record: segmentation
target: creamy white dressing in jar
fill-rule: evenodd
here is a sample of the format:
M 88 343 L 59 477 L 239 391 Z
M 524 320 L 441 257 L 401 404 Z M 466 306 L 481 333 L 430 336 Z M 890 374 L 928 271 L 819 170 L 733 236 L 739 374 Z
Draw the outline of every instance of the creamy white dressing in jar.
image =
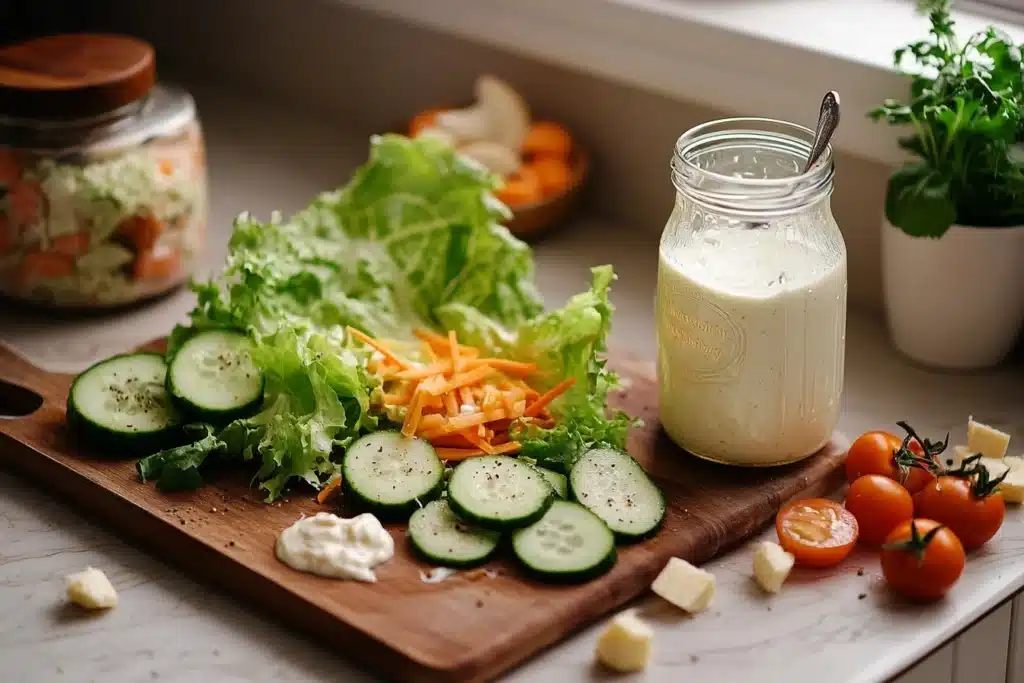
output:
M 813 134 L 799 126 L 766 120 L 737 119 L 704 125 L 679 138 L 673 163 L 673 179 L 679 194 L 661 242 L 656 307 L 660 419 L 668 435 L 681 447 L 701 457 L 730 464 L 760 466 L 790 463 L 815 453 L 828 441 L 839 418 L 845 346 L 847 275 L 845 244 L 828 207 L 833 178 L 830 152 L 808 175 L 798 177 Z
M 280 561 L 297 570 L 331 578 L 350 579 L 368 582 L 376 582 L 375 567 L 390 560 L 394 553 L 394 540 L 373 514 L 365 513 L 349 520 L 330 513 L 322 512 L 310 517 L 304 517 L 281 532 L 276 543 L 276 556 Z

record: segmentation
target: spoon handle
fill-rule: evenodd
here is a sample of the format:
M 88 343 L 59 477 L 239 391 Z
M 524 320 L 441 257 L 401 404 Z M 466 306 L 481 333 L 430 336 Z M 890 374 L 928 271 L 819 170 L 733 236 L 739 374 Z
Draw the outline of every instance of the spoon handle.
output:
M 806 165 L 804 169 L 804 173 L 810 170 L 824 152 L 828 145 L 840 122 L 840 99 L 838 93 L 830 90 L 824 97 L 822 101 L 814 139 Z

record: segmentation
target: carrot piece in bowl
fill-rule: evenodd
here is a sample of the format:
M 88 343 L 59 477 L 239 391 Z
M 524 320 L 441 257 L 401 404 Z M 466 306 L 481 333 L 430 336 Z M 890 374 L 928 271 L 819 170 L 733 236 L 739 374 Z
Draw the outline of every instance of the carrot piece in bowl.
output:
M 570 166 L 564 159 L 550 156 L 535 158 L 529 165 L 537 175 L 544 195 L 550 197 L 564 193 L 570 186 L 572 182 L 572 172 Z
M 566 128 L 557 123 L 549 121 L 537 121 L 531 125 L 523 144 L 522 151 L 525 156 L 552 156 L 564 159 L 569 159 L 572 146 L 572 138 Z
M 540 201 L 543 197 L 543 193 L 540 180 L 535 170 L 527 166 L 523 166 L 517 172 L 506 178 L 504 186 L 496 191 L 496 196 L 504 203 L 513 209 L 518 206 L 528 205 Z
M 439 114 L 447 110 L 440 108 L 428 108 L 415 115 L 409 122 L 408 131 L 409 137 L 416 137 L 420 132 L 429 127 L 433 126 Z

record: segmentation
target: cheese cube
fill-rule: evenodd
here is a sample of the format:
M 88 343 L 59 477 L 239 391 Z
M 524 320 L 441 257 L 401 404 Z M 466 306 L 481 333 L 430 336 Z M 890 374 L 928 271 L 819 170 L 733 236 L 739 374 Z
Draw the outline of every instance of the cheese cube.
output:
M 83 571 L 66 576 L 67 586 L 67 596 L 74 603 L 89 610 L 113 608 L 119 603 L 117 593 L 107 577 L 101 570 L 89 567 Z
M 595 651 L 595 656 L 600 663 L 618 672 L 633 672 L 643 670 L 650 659 L 653 630 L 637 616 L 634 610 L 628 610 L 616 616 L 608 625 L 598 641 Z
M 967 430 L 967 447 L 974 453 L 982 453 L 985 457 L 1000 459 L 1005 456 L 1010 439 L 1009 435 L 984 424 L 974 421 L 973 418 L 969 418 Z
M 755 553 L 753 563 L 753 575 L 757 583 L 766 593 L 778 593 L 793 567 L 795 559 L 793 555 L 784 550 L 781 546 L 774 542 L 766 541 L 760 544 Z
M 983 457 L 977 462 L 987 469 L 990 477 L 995 478 L 999 477 L 1013 465 L 1019 465 L 1019 462 L 1011 462 L 1022 460 L 1019 458 L 1009 458 L 1010 462 L 1005 459 L 987 457 Z M 961 445 L 954 446 L 954 468 L 959 468 L 965 459 L 977 455 L 978 451 L 973 450 L 967 446 Z
M 651 586 L 652 591 L 677 607 L 691 613 L 700 612 L 709 606 L 715 594 L 715 577 L 708 572 L 698 568 L 679 558 L 672 557 Z
M 1024 467 L 1015 467 L 1011 465 L 1010 472 L 1007 476 L 1000 484 L 998 489 L 1002 495 L 1004 502 L 1018 504 L 1024 503 Z M 1024 465 L 1024 459 L 1013 457 L 1006 460 L 1020 461 Z

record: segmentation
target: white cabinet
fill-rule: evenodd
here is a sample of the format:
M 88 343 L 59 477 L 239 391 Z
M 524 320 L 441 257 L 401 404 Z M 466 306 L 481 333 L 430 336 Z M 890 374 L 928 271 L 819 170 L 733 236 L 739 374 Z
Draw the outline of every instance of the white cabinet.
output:
M 934 653 L 892 683 L 1024 683 L 1024 598 L 1019 596 L 1011 602 L 1006 603 L 980 621 L 951 643 Z
M 955 643 L 953 679 L 953 683 L 1005 683 L 1007 679 L 1007 662 L 1010 645 L 1010 631 L 1012 603 L 1007 602 L 979 622 L 959 637 Z
M 1010 648 L 1006 683 L 1024 683 L 1024 595 L 1019 595 L 1012 601 L 1012 615 L 1011 619 Z
M 896 679 L 893 683 L 954 683 L 952 679 L 955 643 L 951 643 L 934 653 L 903 675 Z

